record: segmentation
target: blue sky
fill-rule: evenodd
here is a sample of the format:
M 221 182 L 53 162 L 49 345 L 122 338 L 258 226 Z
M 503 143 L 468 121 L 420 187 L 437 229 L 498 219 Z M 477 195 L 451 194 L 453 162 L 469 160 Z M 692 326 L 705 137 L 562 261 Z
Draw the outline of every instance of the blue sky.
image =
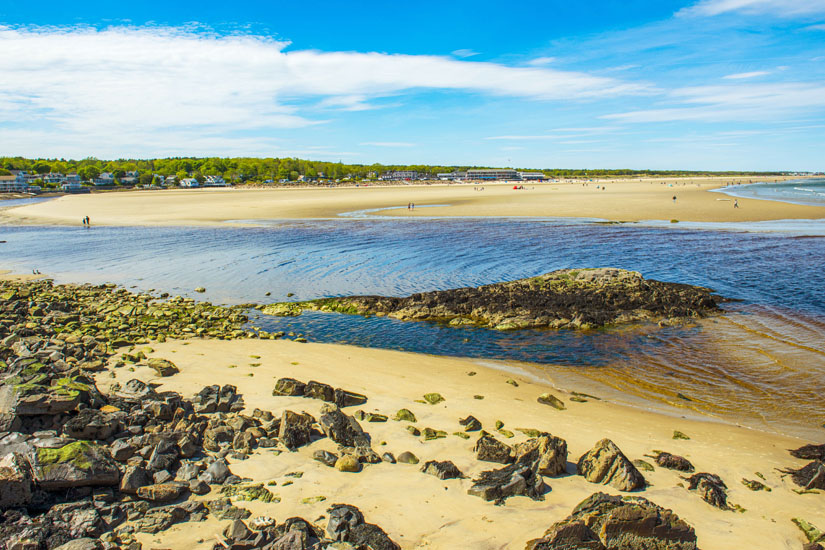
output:
M 743 170 L 825 170 L 825 0 L 740 0 L 541 2 L 251 2 L 68 2 L 0 0 L 0 155 L 78 157 L 233 156 L 289 156 L 356 163 L 470 164 L 540 168 L 560 167 Z

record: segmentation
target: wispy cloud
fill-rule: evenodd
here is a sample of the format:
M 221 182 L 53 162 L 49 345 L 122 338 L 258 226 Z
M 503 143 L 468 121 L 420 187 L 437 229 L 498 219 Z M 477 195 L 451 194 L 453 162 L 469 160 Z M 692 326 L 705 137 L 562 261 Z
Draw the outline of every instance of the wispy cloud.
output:
M 404 142 L 363 142 L 359 144 L 363 146 L 388 147 L 404 148 L 407 147 L 414 147 L 415 145 L 414 143 Z
M 537 57 L 526 62 L 527 65 L 532 66 L 545 66 L 553 63 L 558 59 L 555 57 Z
M 504 135 L 484 137 L 485 140 L 521 141 L 560 140 L 566 139 L 604 134 L 615 132 L 622 128 L 613 124 L 608 126 L 557 128 L 550 130 L 545 134 L 527 135 Z
M 10 150 L 15 139 L 7 127 L 21 124 L 47 126 L 53 133 L 88 142 L 97 139 L 125 144 L 126 135 L 141 141 L 172 144 L 185 139 L 204 144 L 207 137 L 227 143 L 240 134 L 306 127 L 327 122 L 317 117 L 320 111 L 360 111 L 376 108 L 375 99 L 425 90 L 441 90 L 476 93 L 538 101 L 576 101 L 648 93 L 648 85 L 579 72 L 536 67 L 515 67 L 489 62 L 474 62 L 436 56 L 302 50 L 284 50 L 290 44 L 260 36 L 207 34 L 200 29 L 161 27 L 113 27 L 102 30 L 82 27 L 0 27 L 0 125 L 8 129 L 0 134 L 0 147 Z
M 786 117 L 790 114 L 818 112 L 825 110 L 825 83 L 777 83 L 773 84 L 755 84 L 732 86 L 703 86 L 682 88 L 671 92 L 670 98 L 677 106 L 652 109 L 646 109 L 606 115 L 601 118 L 620 122 L 639 123 L 679 121 L 703 121 L 707 122 L 728 121 L 738 121 L 749 122 L 771 120 Z
M 787 17 L 825 13 L 825 0 L 702 0 L 695 4 L 677 11 L 677 16 L 713 16 L 731 12 L 740 12 L 752 14 L 769 14 Z
M 452 55 L 461 58 L 466 58 L 476 56 L 480 53 L 470 49 L 458 49 L 451 51 Z
M 722 78 L 732 80 L 748 79 L 767 75 L 772 74 L 768 71 L 753 71 L 751 72 L 747 72 L 731 74 L 727 75 Z

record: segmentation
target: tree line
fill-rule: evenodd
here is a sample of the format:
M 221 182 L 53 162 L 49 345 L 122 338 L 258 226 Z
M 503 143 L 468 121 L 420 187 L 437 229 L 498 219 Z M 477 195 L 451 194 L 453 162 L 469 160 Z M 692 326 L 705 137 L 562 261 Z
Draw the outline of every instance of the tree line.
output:
M 295 181 L 301 176 L 336 180 L 346 178 L 362 180 L 373 179 L 388 171 L 410 170 L 435 178 L 436 174 L 457 171 L 461 172 L 471 169 L 496 168 L 487 166 L 348 164 L 292 158 L 216 157 L 181 157 L 154 159 L 128 159 L 104 160 L 91 157 L 79 160 L 13 157 L 0 157 L 0 175 L 8 175 L 10 170 L 23 170 L 40 174 L 55 172 L 64 173 L 76 173 L 84 180 L 90 180 L 105 172 L 110 172 L 119 180 L 129 171 L 139 171 L 141 184 L 150 184 L 154 174 L 182 178 L 193 177 L 200 179 L 208 175 L 222 176 L 227 182 L 257 182 L 286 180 Z M 575 177 L 659 176 L 666 177 L 715 175 L 720 176 L 749 175 L 757 176 L 782 175 L 782 172 L 713 172 L 707 171 L 607 169 L 530 169 L 514 168 L 520 171 L 539 171 L 552 178 Z

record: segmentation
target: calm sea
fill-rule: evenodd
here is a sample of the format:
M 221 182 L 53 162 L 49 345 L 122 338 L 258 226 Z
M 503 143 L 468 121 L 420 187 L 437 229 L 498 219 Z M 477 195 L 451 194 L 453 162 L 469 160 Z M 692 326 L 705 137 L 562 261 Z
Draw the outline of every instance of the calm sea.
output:
M 430 220 L 342 220 L 273 222 L 254 228 L 0 227 L 0 267 L 24 273 L 36 269 L 54 276 L 58 282 L 112 282 L 146 291 L 168 292 L 229 304 L 270 302 L 356 294 L 405 295 L 420 291 L 471 286 L 532 276 L 561 268 L 611 266 L 640 271 L 645 277 L 702 285 L 741 301 L 727 305 L 725 315 L 683 328 L 638 327 L 587 332 L 561 331 L 501 332 L 335 314 L 310 313 L 287 319 L 256 316 L 253 322 L 268 329 L 299 333 L 311 340 L 499 361 L 499 365 L 530 369 L 559 382 L 566 378 L 585 389 L 646 405 L 670 405 L 777 430 L 809 434 L 823 434 L 825 382 L 825 237 L 821 227 L 766 230 L 755 223 L 753 232 L 717 230 L 710 226 L 700 229 L 671 226 L 618 225 L 552 220 L 476 219 Z M 203 296 L 192 291 L 198 285 L 208 288 Z
M 825 206 L 825 178 L 812 178 L 781 182 L 765 182 L 732 186 L 720 189 L 719 191 L 732 196 L 743 198 L 750 198 L 779 201 L 797 204 L 820 206 Z

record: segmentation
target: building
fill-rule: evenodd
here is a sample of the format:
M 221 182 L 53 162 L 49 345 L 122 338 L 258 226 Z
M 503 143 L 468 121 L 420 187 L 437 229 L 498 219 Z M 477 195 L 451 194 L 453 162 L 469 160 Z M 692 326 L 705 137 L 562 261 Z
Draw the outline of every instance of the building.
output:
M 542 181 L 546 179 L 545 173 L 541 172 L 520 172 L 519 175 L 520 179 L 527 181 Z
M 136 185 L 139 181 L 139 175 L 140 175 L 138 171 L 127 171 L 124 176 L 120 180 L 121 185 Z
M 61 188 L 64 192 L 76 194 L 79 193 L 90 193 L 90 189 L 84 186 L 79 183 L 62 183 Z
M 401 170 L 399 171 L 393 171 L 385 172 L 379 179 L 386 181 L 395 181 L 414 180 L 419 179 L 419 174 L 417 171 L 405 170 Z
M 229 185 L 222 176 L 218 175 L 207 175 L 203 184 L 203 187 L 228 187 Z
M 0 176 L 0 193 L 29 192 L 30 190 L 29 185 L 24 181 L 20 181 L 17 175 L 9 175 L 5 176 Z
M 520 180 L 519 174 L 517 171 L 509 169 L 476 169 L 474 170 L 468 170 L 466 174 L 468 180 Z
M 168 186 L 173 185 L 171 186 L 177 185 L 177 176 L 173 175 L 170 175 L 165 177 L 164 184 Z
M 195 188 L 200 187 L 200 185 L 196 178 L 186 178 L 180 181 L 180 187 L 185 188 Z
M 98 177 L 94 178 L 93 183 L 97 186 L 110 186 L 114 185 L 114 175 L 109 172 L 102 172 Z
M 436 175 L 437 179 L 444 181 L 449 181 L 462 180 L 467 177 L 467 172 L 461 172 L 456 171 L 449 173 L 439 173 Z

